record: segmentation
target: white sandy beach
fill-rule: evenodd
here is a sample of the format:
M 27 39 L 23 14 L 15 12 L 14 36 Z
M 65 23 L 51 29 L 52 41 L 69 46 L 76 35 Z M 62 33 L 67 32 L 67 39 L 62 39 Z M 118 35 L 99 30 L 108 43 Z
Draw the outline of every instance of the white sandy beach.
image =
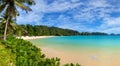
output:
M 45 38 L 56 37 L 54 36 L 20 36 L 22 37 L 18 37 L 16 38 L 21 38 L 25 40 L 32 40 L 36 39 Z

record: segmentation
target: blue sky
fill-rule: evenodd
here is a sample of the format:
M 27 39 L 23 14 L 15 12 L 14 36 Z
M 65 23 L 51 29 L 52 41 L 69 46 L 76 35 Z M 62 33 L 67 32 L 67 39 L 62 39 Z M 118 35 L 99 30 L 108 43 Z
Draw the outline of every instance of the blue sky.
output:
M 17 23 L 20 24 L 26 24 L 39 25 L 56 26 L 54 27 L 66 28 L 76 30 L 82 32 L 82 31 L 97 32 L 115 33 L 120 33 L 120 0 L 34 0 L 36 1 L 36 5 L 30 7 L 34 10 L 33 11 L 26 14 L 26 12 L 19 10 L 21 15 L 17 18 Z

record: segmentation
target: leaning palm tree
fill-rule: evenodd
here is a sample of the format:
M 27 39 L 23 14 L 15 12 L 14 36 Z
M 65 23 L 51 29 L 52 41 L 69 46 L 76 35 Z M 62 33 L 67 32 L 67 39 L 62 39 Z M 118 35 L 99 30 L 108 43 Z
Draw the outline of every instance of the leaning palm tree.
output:
M 32 0 L 0 0 L 0 14 L 6 14 L 8 16 L 6 21 L 4 33 L 4 40 L 6 40 L 6 34 L 7 30 L 10 17 L 17 18 L 15 17 L 19 15 L 18 9 L 17 11 L 17 7 L 19 7 L 27 12 L 32 10 L 29 8 L 29 5 L 32 5 L 36 3 Z
M 8 21 L 9 21 L 8 26 L 8 28 L 10 32 L 8 33 L 13 33 L 13 31 L 17 29 L 17 25 L 15 21 L 17 20 L 14 20 L 11 16 L 10 19 Z M 5 24 L 6 24 L 8 16 L 5 15 L 5 13 L 2 17 L 1 19 L 0 17 L 0 26 L 3 28 L 1 29 L 5 29 Z

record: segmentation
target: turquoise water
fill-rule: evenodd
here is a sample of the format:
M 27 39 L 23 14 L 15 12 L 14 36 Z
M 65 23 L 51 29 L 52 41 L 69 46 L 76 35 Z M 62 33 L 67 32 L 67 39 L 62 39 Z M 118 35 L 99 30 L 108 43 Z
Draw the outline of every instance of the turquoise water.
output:
M 113 50 L 111 51 L 116 50 L 118 50 L 120 47 L 120 36 L 60 36 L 62 37 L 57 37 L 47 38 L 32 40 L 31 42 L 35 44 L 35 45 L 49 47 L 56 49 L 61 49 L 65 51 L 74 51 L 72 50 L 77 51 L 82 51 L 97 50 Z

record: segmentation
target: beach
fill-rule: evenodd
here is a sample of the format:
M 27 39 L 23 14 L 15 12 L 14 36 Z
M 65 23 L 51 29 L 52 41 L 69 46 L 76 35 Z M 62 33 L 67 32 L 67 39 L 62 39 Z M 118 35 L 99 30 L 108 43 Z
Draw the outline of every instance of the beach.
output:
M 16 38 L 20 38 L 26 40 L 32 40 L 36 39 L 45 38 L 56 37 L 54 36 L 23 36 L 19 37 Z
M 74 50 L 73 48 L 72 50 L 66 49 L 68 47 L 64 46 L 66 45 L 62 46 L 63 48 L 59 48 L 60 46 L 59 47 L 55 46 L 55 48 L 53 44 L 52 46 L 50 45 L 51 46 L 47 45 L 46 46 L 43 44 L 44 45 L 40 44 L 42 46 L 36 45 L 36 46 L 42 49 L 42 53 L 44 53 L 48 58 L 57 57 L 61 59 L 61 63 L 62 65 L 68 63 L 78 63 L 82 65 L 83 66 L 118 66 L 120 65 L 119 61 L 120 63 L 120 58 L 119 60 L 120 54 L 119 49 L 114 48 L 116 49 L 107 48 L 109 49 L 104 48 L 104 46 L 101 48 L 98 47 L 97 49 L 95 48 L 89 49 L 89 48 L 87 49 L 83 47 L 82 49 L 82 46 L 79 50 L 78 48 L 79 52 Z M 55 37 L 53 36 L 41 36 L 37 37 L 28 37 L 30 38 L 26 37 L 22 38 L 26 40 L 33 39 L 31 40 L 38 39 L 42 40 L 42 38 L 46 38 Z M 63 51 L 65 50 L 69 50 L 69 52 L 67 51 Z M 54 41 L 49 40 L 52 42 Z M 43 41 L 46 43 L 48 42 Z M 63 49 L 64 47 L 66 48 L 64 49 Z M 49 41 L 48 44 L 50 43 Z M 83 37 L 82 39 L 84 39 Z M 86 38 L 85 40 L 87 40 Z M 67 41 L 66 39 L 65 41 Z M 77 46 L 76 47 L 77 49 Z

